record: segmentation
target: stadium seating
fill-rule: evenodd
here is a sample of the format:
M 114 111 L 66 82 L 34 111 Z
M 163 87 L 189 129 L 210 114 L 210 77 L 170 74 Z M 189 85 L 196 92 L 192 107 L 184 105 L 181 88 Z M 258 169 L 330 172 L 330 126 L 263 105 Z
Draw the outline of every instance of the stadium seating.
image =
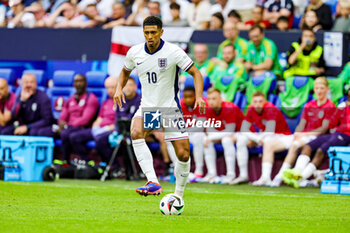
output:
M 42 87 L 46 87 L 47 85 L 47 79 L 45 73 L 45 71 L 43 70 L 24 70 L 22 75 L 30 73 L 35 75 L 37 81 L 37 85 Z
M 233 103 L 239 107 L 242 111 L 246 108 L 247 103 L 247 99 L 245 95 L 242 93 L 238 91 L 237 90 Z
M 249 79 L 246 92 L 247 98 L 247 102 L 250 103 L 252 94 L 257 91 L 261 91 L 262 92 L 267 96 L 275 90 L 277 85 L 277 78 L 275 74 L 271 72 L 266 72 L 258 76 L 252 77 Z
M 96 96 L 99 101 L 100 105 L 107 99 L 107 93 L 104 87 L 104 81 L 107 77 L 107 73 L 99 71 L 90 71 L 86 73 L 87 83 L 88 81 L 88 86 L 87 90 L 90 92 L 91 92 L 96 95 Z
M 73 81 L 75 73 L 74 71 L 60 70 L 59 71 L 55 71 L 53 77 L 53 87 L 47 89 L 47 94 L 51 101 L 53 112 L 54 117 L 58 120 L 60 113 L 60 107 L 62 107 L 63 103 L 57 103 L 58 101 L 61 102 L 63 97 L 64 101 L 74 94 L 75 90 L 73 86 Z M 58 106 L 56 105 L 59 104 Z
M 12 69 L 6 68 L 2 68 L 4 69 L 0 69 L 0 78 L 4 78 L 3 79 L 7 80 L 8 84 L 11 85 L 15 85 L 15 80 L 14 71 Z

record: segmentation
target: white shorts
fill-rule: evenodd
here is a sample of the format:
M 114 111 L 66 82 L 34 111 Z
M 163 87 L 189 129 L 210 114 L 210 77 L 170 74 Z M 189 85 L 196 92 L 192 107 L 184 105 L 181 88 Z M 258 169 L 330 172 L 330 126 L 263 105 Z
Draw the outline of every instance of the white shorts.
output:
M 284 145 L 286 149 L 289 149 L 291 146 L 294 140 L 294 136 L 293 134 L 289 135 L 279 134 L 273 134 L 275 135 L 270 135 L 266 137 L 265 142 L 275 141 L 279 141 Z M 302 141 L 303 141 L 304 145 L 313 140 L 317 137 L 313 135 L 309 135 L 311 136 L 305 136 L 299 139 Z M 301 144 L 300 146 L 302 146 Z
M 183 118 L 181 111 L 178 109 L 167 109 L 166 112 L 160 112 L 161 114 L 160 123 L 160 127 L 164 129 L 164 140 L 167 141 L 172 141 L 184 139 L 188 139 L 188 133 L 185 127 L 173 127 L 172 122 L 176 122 L 180 121 L 184 121 Z M 143 120 L 143 126 L 145 126 L 144 117 L 145 111 L 150 110 L 146 108 L 145 107 L 143 111 L 141 107 L 139 107 L 135 114 L 133 118 L 142 118 Z

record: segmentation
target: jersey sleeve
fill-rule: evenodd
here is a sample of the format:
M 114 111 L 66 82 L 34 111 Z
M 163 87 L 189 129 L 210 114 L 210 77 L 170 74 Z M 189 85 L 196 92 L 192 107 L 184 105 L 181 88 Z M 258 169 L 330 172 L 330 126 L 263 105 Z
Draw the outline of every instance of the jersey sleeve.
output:
M 182 49 L 178 47 L 175 52 L 175 57 L 177 66 L 179 66 L 182 70 L 187 71 L 191 68 L 194 63 L 193 62 L 189 57 Z
M 124 68 L 129 71 L 133 70 L 135 67 L 135 62 L 134 62 L 132 49 L 128 49 L 130 50 L 128 51 L 124 62 Z

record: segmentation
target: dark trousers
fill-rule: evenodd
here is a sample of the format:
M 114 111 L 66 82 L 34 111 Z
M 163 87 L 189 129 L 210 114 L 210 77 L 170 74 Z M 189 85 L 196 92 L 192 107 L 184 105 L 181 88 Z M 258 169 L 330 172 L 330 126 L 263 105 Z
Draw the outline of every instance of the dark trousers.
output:
M 88 157 L 89 151 L 87 147 L 86 148 L 86 143 L 91 140 L 93 140 L 93 137 L 91 133 L 91 129 L 87 129 L 79 127 L 75 127 L 69 126 L 68 128 L 61 131 L 61 133 L 62 147 L 61 145 L 62 151 L 63 159 L 69 161 L 71 153 L 74 152 L 78 154 L 81 158 L 82 159 L 88 161 L 89 159 L 89 155 Z
M 52 126 L 46 126 L 48 127 L 34 128 L 30 128 L 29 133 L 28 131 L 26 135 L 31 136 L 43 136 L 54 137 L 54 133 L 52 131 Z M 0 134 L 3 135 L 14 135 L 14 133 L 15 129 L 13 125 L 7 125 L 9 126 L 0 127 Z

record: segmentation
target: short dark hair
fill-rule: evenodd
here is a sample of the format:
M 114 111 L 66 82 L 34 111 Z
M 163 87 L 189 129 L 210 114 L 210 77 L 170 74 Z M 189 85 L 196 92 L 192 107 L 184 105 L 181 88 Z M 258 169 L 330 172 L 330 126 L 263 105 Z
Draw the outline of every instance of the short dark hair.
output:
M 230 43 L 226 45 L 225 44 L 224 48 L 228 47 L 232 47 L 234 51 L 235 49 L 234 44 Z
M 289 21 L 288 17 L 284 16 L 280 16 L 277 20 L 277 22 L 282 22 L 280 21 L 285 22 L 289 23 Z
M 263 27 L 262 27 L 259 25 L 255 25 L 253 26 L 249 29 L 249 33 L 250 32 L 256 29 L 257 29 L 262 33 L 264 33 L 264 31 Z
M 187 85 L 189 86 L 185 86 L 183 92 L 188 91 L 195 92 L 195 88 L 193 86 Z
M 259 91 L 256 91 L 252 96 L 252 98 L 257 97 L 264 97 L 266 100 L 266 96 L 263 92 Z
M 233 17 L 238 18 L 241 22 L 241 16 L 236 10 L 232 10 L 228 13 L 228 17 Z
M 222 14 L 223 13 L 218 12 L 217 13 L 213 13 L 215 14 L 211 15 L 217 18 L 221 21 L 222 25 L 224 24 L 224 18 Z
M 170 9 L 173 9 L 180 10 L 180 5 L 178 3 L 174 2 L 170 4 Z
M 162 29 L 163 24 L 160 18 L 156 16 L 148 16 L 143 22 L 143 27 L 148 26 L 155 26 L 153 25 L 157 26 L 158 29 Z

